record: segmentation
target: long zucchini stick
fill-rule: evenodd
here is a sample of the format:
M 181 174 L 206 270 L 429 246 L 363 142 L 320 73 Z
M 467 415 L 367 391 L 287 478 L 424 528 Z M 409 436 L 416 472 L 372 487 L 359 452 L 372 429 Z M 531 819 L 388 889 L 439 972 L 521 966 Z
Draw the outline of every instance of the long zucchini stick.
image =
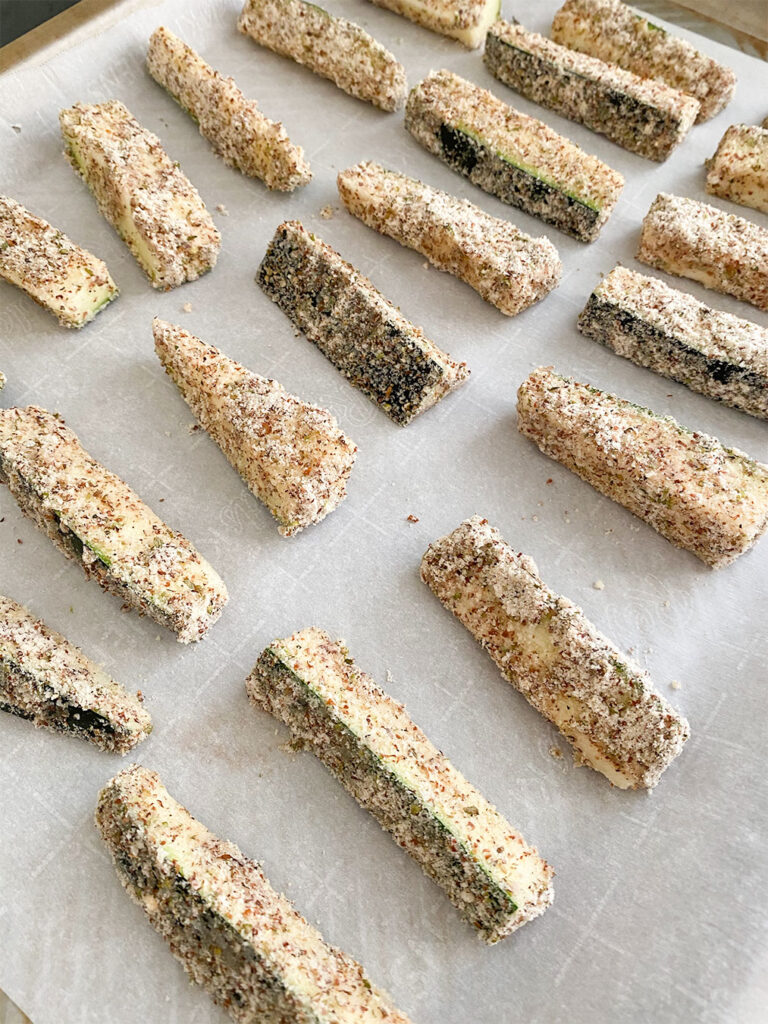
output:
M 263 651 L 245 684 L 251 700 L 287 724 L 298 741 L 311 748 L 345 787 L 445 891 L 465 919 L 475 927 L 484 940 L 492 944 L 544 911 L 552 900 L 551 869 L 500 814 L 453 766 L 409 717 L 404 707 L 380 690 L 373 680 L 357 667 L 344 645 L 314 626 L 285 639 L 276 639 Z
M 708 193 L 768 213 L 768 130 L 754 125 L 737 124 L 729 127 L 723 136 L 714 155 L 707 163 L 706 189 Z
M 499 16 L 501 7 L 501 0 L 371 0 L 378 6 L 397 13 L 430 30 L 457 40 L 470 49 L 475 49 L 482 45 L 488 29 Z

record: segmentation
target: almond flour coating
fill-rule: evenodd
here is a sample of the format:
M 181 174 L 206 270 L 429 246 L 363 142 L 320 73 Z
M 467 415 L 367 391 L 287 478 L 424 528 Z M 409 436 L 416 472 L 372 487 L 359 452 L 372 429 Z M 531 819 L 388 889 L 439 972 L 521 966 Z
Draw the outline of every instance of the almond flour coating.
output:
M 500 16 L 501 0 L 371 0 L 378 6 L 399 14 L 420 25 L 437 33 L 456 39 L 468 48 L 473 49 L 482 45 L 489 27 Z
M 594 628 L 575 604 L 546 588 L 532 559 L 513 550 L 486 520 L 476 515 L 428 547 L 421 564 L 421 577 L 438 598 L 466 627 L 491 656 L 505 678 L 574 745 L 574 760 L 603 774 L 615 786 L 624 789 L 653 788 L 689 736 L 688 723 L 654 689 L 647 675 Z
M 244 856 L 238 847 L 213 835 L 170 795 L 155 772 L 134 764 L 113 778 L 99 794 L 95 823 L 111 854 L 119 880 L 130 897 L 139 905 L 186 971 L 239 1024 L 409 1024 L 408 1018 L 394 1007 L 388 997 L 370 982 L 361 966 L 347 954 L 327 944 L 317 930 L 300 916 L 288 899 L 271 888 L 258 863 Z
M 313 72 L 332 81 L 345 92 L 387 111 L 394 111 L 403 105 L 407 90 L 405 69 L 389 51 L 358 25 L 343 18 L 335 17 L 317 5 L 301 0 L 246 0 L 238 21 L 238 29 L 262 45 L 309 68 Z
M 63 327 L 79 328 L 92 319 L 98 312 L 118 295 L 118 290 L 104 262 L 78 246 L 63 233 L 41 218 L 35 216 L 13 199 L 0 194 L 0 276 L 24 291 L 36 302 L 54 315 Z
M 347 789 L 419 864 L 428 876 L 440 885 L 463 916 L 486 942 L 494 943 L 545 910 L 552 900 L 552 869 L 461 774 L 412 721 L 403 706 L 392 699 L 356 666 L 345 646 L 314 626 L 285 639 L 274 640 L 262 653 L 245 686 L 252 701 L 286 724 L 297 740 L 311 749 Z
M 714 568 L 725 566 L 750 548 L 768 528 L 768 468 L 737 449 L 724 447 L 717 439 L 681 426 L 673 419 L 554 373 L 550 368 L 539 368 L 524 381 L 518 392 L 518 428 L 547 455 L 563 464 L 604 494 L 633 512 L 675 545 L 686 549 Z
M 513 316 L 541 299 L 557 286 L 563 269 L 557 251 L 547 237 L 531 238 L 507 221 L 489 215 L 473 204 L 433 188 L 417 180 L 370 162 L 364 162 L 340 172 L 337 181 L 339 194 L 347 209 L 371 228 L 424 255 L 434 266 L 461 279 L 507 316 Z
M 541 122 L 517 111 L 486 90 L 446 70 L 434 72 L 411 90 L 406 107 L 405 125 L 414 137 L 430 152 L 485 191 L 583 241 L 594 241 L 614 208 L 624 184 L 624 177 Z
M 124 602 L 177 633 L 180 642 L 198 641 L 219 616 L 228 596 L 221 578 L 184 537 L 164 524 L 121 479 L 96 462 L 83 448 L 78 439 L 59 416 L 33 406 L 0 410 L 0 481 L 6 483 L 23 512 L 39 526 L 68 558 L 80 562 L 87 577 L 95 579 L 103 589 L 120 596 Z
M 309 404 L 286 392 L 278 382 L 259 376 L 179 327 L 155 318 L 153 325 L 156 354 L 196 416 L 256 497 L 263 501 L 279 524 L 279 533 L 288 537 L 317 522 L 338 507 L 346 495 L 346 484 L 356 457 L 357 446 L 340 431 L 336 419 L 325 410 Z
M 768 330 L 731 314 L 712 309 L 688 294 L 669 287 L 663 281 L 617 266 L 594 290 L 579 318 L 578 330 L 636 363 L 684 384 L 694 390 L 762 419 L 768 419 Z
M 0 596 L 0 709 L 33 722 L 36 727 L 42 727 L 87 739 L 103 750 L 124 754 L 151 733 L 151 721 L 139 697 L 129 693 L 61 635 L 33 617 L 25 608 L 8 598 Z
M 259 269 L 257 280 L 265 292 L 355 387 L 372 399 L 393 421 L 403 426 L 466 381 L 470 372 L 464 363 L 456 364 L 380 294 L 373 284 L 327 245 L 306 230 L 297 220 L 280 224 Z
M 689 42 L 671 34 L 619 0 L 566 0 L 553 20 L 551 37 L 558 43 L 622 67 L 643 78 L 657 79 L 700 100 L 699 122 L 710 119 L 729 103 L 735 91 L 736 77 L 732 70 L 694 48 Z
M 607 137 L 624 148 L 652 160 L 664 161 L 686 135 L 696 120 L 700 106 L 698 100 L 659 81 L 644 78 L 598 59 L 569 49 L 524 28 L 518 23 L 499 20 L 493 25 L 487 36 L 484 57 L 485 65 L 500 81 L 532 100 Z
M 151 35 L 146 64 L 151 75 L 199 125 L 200 134 L 206 138 L 223 161 L 248 176 L 262 179 L 271 190 L 291 191 L 311 180 L 311 172 L 302 148 L 292 144 L 282 124 L 268 119 L 259 109 L 256 101 L 246 99 L 232 78 L 224 77 L 210 66 L 191 48 L 164 27 L 160 27 Z
M 637 259 L 668 273 L 692 279 L 711 289 L 733 296 L 768 312 L 768 231 L 749 221 L 697 200 L 660 193 L 644 218 Z
M 708 193 L 768 213 L 768 129 L 751 125 L 738 124 L 729 127 L 723 136 L 713 157 L 707 163 L 706 189 Z
M 135 257 L 155 288 L 166 290 L 196 279 L 215 265 L 221 244 L 221 238 L 199 194 L 177 164 L 170 160 L 157 136 L 143 128 L 121 102 L 115 100 L 91 105 L 79 103 L 60 112 L 60 122 L 68 159 L 94 195 L 101 213 L 116 230 Z

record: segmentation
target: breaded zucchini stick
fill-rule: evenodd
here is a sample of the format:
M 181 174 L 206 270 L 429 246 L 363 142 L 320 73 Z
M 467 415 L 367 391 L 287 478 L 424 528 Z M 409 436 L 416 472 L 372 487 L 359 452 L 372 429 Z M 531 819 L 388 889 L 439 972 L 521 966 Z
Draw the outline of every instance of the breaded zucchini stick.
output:
M 582 241 L 594 241 L 616 204 L 625 181 L 621 175 L 541 122 L 517 111 L 488 91 L 445 69 L 431 74 L 411 90 L 406 107 L 405 126 L 425 148 L 483 190 Z
M 63 327 L 78 328 L 93 319 L 98 312 L 118 295 L 118 290 L 104 262 L 71 241 L 66 235 L 7 196 L 0 195 L 0 276 L 24 291 L 36 302 L 54 315 Z
M 328 411 L 309 404 L 286 392 L 278 382 L 259 376 L 181 328 L 156 318 L 153 325 L 156 354 L 203 426 L 250 489 L 266 505 L 279 524 L 279 532 L 287 537 L 320 520 L 337 508 L 346 495 L 346 484 L 358 451 L 356 445 L 340 431 L 336 420 Z
M 155 772 L 134 764 L 113 778 L 99 794 L 95 823 L 111 854 L 119 880 L 130 897 L 144 910 L 154 928 L 161 934 L 192 980 L 201 986 L 241 1024 L 409 1024 L 408 1018 L 393 1006 L 388 996 L 371 984 L 360 964 L 337 948 L 327 945 L 318 931 L 299 914 L 287 898 L 272 888 L 257 862 L 246 857 L 235 844 L 216 837 L 170 795 Z
M 60 634 L 33 617 L 25 608 L 8 598 L 0 596 L 0 709 L 33 722 L 36 727 L 42 727 L 87 739 L 103 750 L 124 754 L 144 739 L 152 730 L 150 717 L 143 707 L 140 696 L 131 694 Z
M 714 155 L 707 163 L 706 189 L 708 193 L 768 213 L 768 129 L 751 125 L 737 124 L 729 127 L 723 136 Z
M 238 29 L 262 45 L 309 68 L 313 72 L 330 80 L 349 95 L 370 103 L 386 111 L 394 111 L 403 105 L 407 91 L 405 69 L 388 50 L 357 24 L 331 14 L 315 4 L 301 0 L 246 0 L 238 21 Z
M 483 796 L 463 777 L 409 717 L 404 707 L 380 690 L 373 680 L 357 667 L 343 644 L 314 626 L 285 639 L 276 639 L 263 651 L 245 684 L 251 700 L 285 723 L 300 743 L 309 746 L 363 807 L 368 810 L 446 893 L 465 919 L 474 926 L 485 941 L 492 944 L 544 911 L 552 900 L 552 870 Z
M 501 0 L 371 0 L 378 6 L 397 13 L 430 30 L 457 40 L 470 49 L 474 49 L 482 45 L 488 29 L 499 16 L 501 8 Z
M 421 578 L 489 653 L 506 679 L 573 744 L 575 762 L 594 768 L 620 789 L 653 788 L 689 736 L 688 724 L 653 687 L 648 675 L 605 638 L 571 601 L 552 592 L 542 581 L 533 559 L 512 549 L 486 520 L 476 515 L 428 547 L 421 564 Z
M 551 35 L 556 42 L 624 68 L 643 78 L 658 79 L 679 90 L 697 98 L 701 104 L 697 121 L 709 120 L 731 101 L 737 78 L 732 70 L 696 49 L 687 41 L 671 34 L 619 0 L 566 0 L 554 18 Z
M 311 180 L 311 171 L 302 148 L 292 144 L 282 124 L 268 119 L 259 109 L 256 101 L 246 99 L 232 78 L 224 77 L 204 61 L 195 51 L 164 27 L 159 27 L 150 38 L 147 60 L 148 73 L 198 122 L 200 133 L 226 163 L 248 176 L 262 179 L 271 190 L 291 191 Z
M 500 81 L 532 100 L 607 137 L 624 148 L 652 160 L 664 161 L 681 142 L 695 122 L 700 106 L 698 100 L 659 81 L 640 77 L 616 66 L 567 48 L 525 28 L 518 23 L 499 20 L 491 27 L 486 40 L 484 59 L 486 66 Z
M 737 449 L 723 446 L 717 439 L 682 426 L 670 416 L 660 416 L 647 409 L 542 367 L 532 372 L 518 390 L 518 428 L 548 456 L 560 462 L 605 495 L 633 512 L 675 545 L 686 549 L 714 568 L 725 566 L 749 549 L 768 528 L 768 468 Z
M 298 220 L 279 225 L 259 269 L 257 279 L 263 290 L 354 386 L 371 398 L 394 422 L 404 425 L 462 384 L 470 375 L 465 363 L 456 364 L 390 303 L 370 282 L 335 251 L 306 230 Z
M 653 202 L 643 221 L 637 259 L 660 270 L 697 281 L 706 287 L 735 297 L 768 311 L 768 231 L 749 221 L 697 200 L 660 193 Z
M 660 280 L 617 266 L 594 290 L 578 320 L 579 331 L 636 363 L 684 384 L 694 390 L 762 419 L 768 419 L 768 331 L 754 323 L 706 306 L 691 295 L 672 288 Z
M 162 522 L 123 481 L 92 458 L 59 416 L 33 406 L 0 410 L 0 481 L 5 482 L 24 513 L 32 519 L 67 557 L 81 563 L 87 577 L 95 579 L 101 587 L 175 632 L 182 643 L 200 639 L 219 616 L 228 596 L 221 578 L 185 538 Z
M 422 254 L 436 267 L 461 279 L 507 316 L 514 316 L 545 296 L 559 283 L 562 267 L 556 248 L 546 237 L 532 238 L 507 221 L 491 216 L 473 204 L 431 187 L 418 180 L 369 162 L 363 162 L 339 173 L 337 181 L 340 196 L 347 209 L 371 228 Z
M 157 136 L 144 129 L 121 102 L 115 100 L 99 104 L 77 104 L 60 112 L 60 122 L 68 159 L 92 192 L 102 214 L 117 231 L 155 287 L 166 290 L 197 278 L 214 266 L 220 249 L 221 238 L 199 194 L 177 164 L 170 160 Z

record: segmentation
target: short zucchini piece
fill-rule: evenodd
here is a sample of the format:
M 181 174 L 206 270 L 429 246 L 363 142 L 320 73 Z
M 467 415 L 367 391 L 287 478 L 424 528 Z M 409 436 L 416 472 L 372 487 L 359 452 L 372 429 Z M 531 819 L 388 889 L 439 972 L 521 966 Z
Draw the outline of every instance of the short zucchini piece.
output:
M 256 101 L 246 99 L 232 78 L 224 77 L 210 66 L 190 47 L 163 26 L 151 35 L 147 58 L 147 66 L 150 74 L 198 124 L 200 133 L 226 163 L 248 176 L 263 180 L 270 189 L 290 192 L 311 180 L 311 172 L 302 148 L 292 144 L 282 124 L 268 119 L 259 109 Z
M 95 825 L 111 853 L 118 878 L 130 897 L 144 910 L 151 924 L 163 936 L 191 979 L 198 984 L 240 1024 L 409 1024 L 408 1018 L 393 1006 L 388 996 L 371 984 L 359 963 L 325 942 L 319 932 L 300 915 L 286 897 L 273 890 L 257 862 L 247 858 L 235 844 L 216 837 L 169 794 L 156 772 L 134 764 L 113 778 L 99 794 Z
M 660 193 L 653 202 L 643 221 L 637 260 L 661 270 L 696 281 L 713 290 L 733 296 L 768 312 L 768 231 L 752 222 L 693 199 Z
M 736 77 L 732 70 L 696 49 L 691 43 L 668 32 L 619 0 L 567 0 L 555 15 L 551 33 L 553 39 L 560 44 L 624 68 L 643 78 L 660 80 L 672 87 L 695 97 L 700 103 L 699 122 L 712 118 L 730 102 L 735 91 Z
M 660 416 L 643 407 L 554 373 L 550 368 L 538 368 L 523 382 L 518 392 L 518 428 L 547 455 L 561 463 L 605 495 L 630 510 L 675 545 L 686 549 L 714 568 L 724 567 L 750 548 L 768 528 L 768 468 L 737 449 L 723 446 L 717 439 L 681 426 L 671 416 Z
M 723 136 L 713 157 L 707 163 L 706 189 L 708 193 L 768 213 L 768 129 L 751 125 L 737 124 L 729 127 Z
M 458 41 L 468 48 L 475 49 L 482 45 L 489 28 L 500 15 L 501 0 L 372 0 L 376 5 L 401 15 L 423 27 Z
M 219 616 L 228 596 L 222 580 L 185 537 L 165 525 L 124 482 L 93 459 L 58 415 L 32 407 L 0 409 L 0 481 L 6 483 L 23 512 L 35 522 L 67 557 L 81 563 L 87 577 L 95 579 L 101 587 L 175 632 L 182 643 L 200 639 Z
M 573 746 L 576 764 L 585 764 L 604 775 L 615 786 L 622 789 L 653 789 L 690 734 L 688 724 L 653 687 L 648 675 L 605 638 L 571 601 L 552 592 L 542 581 L 533 559 L 512 549 L 487 520 L 476 515 L 430 546 L 422 559 L 421 577 L 438 598 L 464 625 L 489 654 L 503 674 L 543 716 L 553 723 Z
M 221 244 L 221 238 L 199 194 L 177 164 L 170 160 L 157 136 L 144 129 L 121 102 L 114 100 L 92 105 L 78 103 L 60 112 L 60 124 L 68 159 L 94 195 L 100 211 L 121 237 L 151 281 L 153 287 L 166 290 L 196 279 L 215 265 Z
M 278 382 L 259 376 L 179 327 L 155 318 L 153 325 L 156 354 L 190 407 L 252 492 L 266 505 L 279 524 L 279 532 L 287 537 L 320 520 L 337 508 L 346 495 L 346 486 L 358 449 L 339 429 L 336 419 L 325 410 L 309 404 L 286 392 Z
M 390 112 L 402 107 L 407 91 L 405 70 L 392 54 L 356 23 L 332 15 L 321 7 L 304 0 L 246 0 L 238 21 L 238 29 L 260 44 L 307 67 L 316 74 L 328 79 L 348 94 Z
M 406 107 L 405 126 L 425 148 L 481 189 L 582 241 L 594 241 L 616 205 L 625 180 L 621 175 L 540 121 L 515 110 L 488 91 L 444 69 L 433 73 L 411 90 Z
M 514 316 L 546 296 L 559 282 L 562 266 L 555 246 L 545 237 L 532 238 L 507 221 L 491 216 L 472 203 L 433 188 L 420 181 L 370 162 L 364 162 L 340 172 L 337 179 L 339 194 L 347 209 L 371 228 L 424 255 L 434 266 L 461 279 L 504 314 Z
M 462 775 L 411 720 L 404 707 L 387 695 L 355 664 L 344 645 L 314 626 L 285 639 L 274 640 L 262 653 L 245 684 L 251 700 L 285 723 L 298 741 L 311 748 L 336 777 L 418 863 L 429 877 L 442 887 L 463 916 L 486 942 L 494 943 L 545 910 L 552 900 L 552 869 Z
M 762 419 L 768 419 L 768 330 L 750 321 L 710 308 L 690 295 L 672 288 L 660 280 L 617 266 L 594 290 L 578 320 L 579 331 L 636 363 L 683 384 L 696 391 Z
M 678 146 L 695 122 L 699 109 L 698 100 L 659 81 L 641 78 L 628 71 L 560 45 L 536 33 L 527 31 L 520 23 L 499 20 L 492 26 L 487 36 L 484 57 L 485 64 L 495 77 L 527 98 L 599 133 L 626 149 L 651 160 L 662 161 Z
M 33 617 L 26 609 L 11 599 L 0 596 L 0 709 L 33 722 L 37 726 L 87 739 L 103 750 L 124 754 L 144 739 L 152 730 L 151 720 L 139 696 L 131 694 L 60 634 Z
M 264 291 L 352 384 L 374 401 L 395 422 L 403 426 L 463 383 L 470 375 L 465 363 L 456 364 L 405 317 L 368 280 L 325 243 L 308 232 L 298 221 L 280 224 L 260 266 L 257 279 Z
M 0 195 L 0 276 L 24 291 L 36 302 L 54 315 L 63 327 L 79 329 L 118 295 L 118 290 L 104 262 L 74 243 L 62 232 L 9 197 Z

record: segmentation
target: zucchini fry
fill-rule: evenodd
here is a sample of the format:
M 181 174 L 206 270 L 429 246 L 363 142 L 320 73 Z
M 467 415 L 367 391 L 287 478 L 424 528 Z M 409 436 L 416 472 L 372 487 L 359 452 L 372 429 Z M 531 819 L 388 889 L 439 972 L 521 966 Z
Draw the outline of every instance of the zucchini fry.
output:
M 729 127 L 723 136 L 714 155 L 707 163 L 706 189 L 708 193 L 768 213 L 768 129 L 738 123 Z
M 518 390 L 518 429 L 548 455 L 646 522 L 674 545 L 688 550 L 713 568 L 724 567 L 753 546 L 768 528 L 768 468 L 737 449 L 723 446 L 717 439 L 681 426 L 671 416 L 660 416 L 647 409 L 542 367 L 534 371 Z
M 245 684 L 251 700 L 285 723 L 299 742 L 310 747 L 351 794 L 445 891 L 451 901 L 486 942 L 494 943 L 545 910 L 552 900 L 551 868 L 463 776 L 412 721 L 403 707 L 386 694 L 356 666 L 342 642 L 333 640 L 321 630 L 313 626 L 285 639 L 274 640 L 262 653 Z
M 482 45 L 489 28 L 500 15 L 501 0 L 371 0 L 374 4 L 403 16 L 429 30 L 457 40 L 470 49 L 475 49 Z

